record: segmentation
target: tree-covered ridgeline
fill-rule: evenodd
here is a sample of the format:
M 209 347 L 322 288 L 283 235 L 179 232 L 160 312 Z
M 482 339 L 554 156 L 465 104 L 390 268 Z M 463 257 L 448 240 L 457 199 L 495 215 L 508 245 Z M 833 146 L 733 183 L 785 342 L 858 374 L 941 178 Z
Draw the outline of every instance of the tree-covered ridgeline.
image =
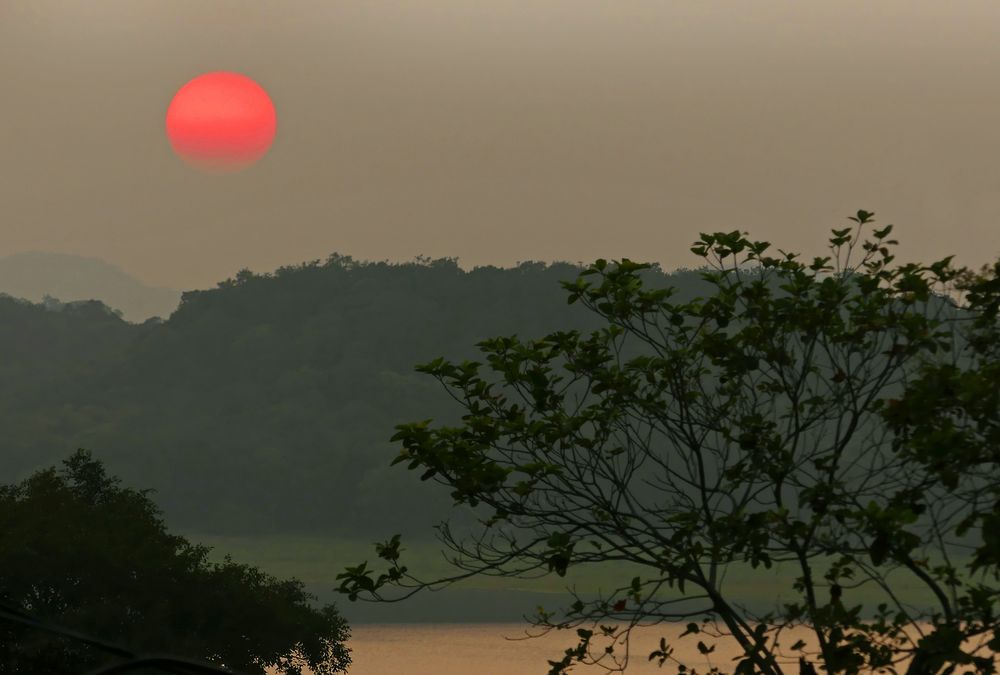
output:
M 317 532 L 350 537 L 391 522 L 407 530 L 418 513 L 447 512 L 447 494 L 428 496 L 386 465 L 393 448 L 389 440 L 395 424 L 429 413 L 440 419 L 454 419 L 461 411 L 444 392 L 412 369 L 414 364 L 445 354 L 473 355 L 475 342 L 496 335 L 535 335 L 560 327 L 595 328 L 594 316 L 566 303 L 558 282 L 573 278 L 582 268 L 568 264 L 525 263 L 510 269 L 485 267 L 463 272 L 454 259 L 421 259 L 411 263 L 361 262 L 336 254 L 325 260 L 282 268 L 268 275 L 242 271 L 213 289 L 185 293 L 179 309 L 165 321 L 131 325 L 97 302 L 38 305 L 0 297 L 0 421 L 5 431 L 0 452 L 0 472 L 15 479 L 56 461 L 83 445 L 129 483 L 153 488 L 170 524 L 188 531 L 230 533 Z M 694 271 L 667 275 L 653 269 L 648 275 L 652 285 L 676 284 L 693 294 L 705 284 Z M 395 499 L 384 500 L 387 485 Z

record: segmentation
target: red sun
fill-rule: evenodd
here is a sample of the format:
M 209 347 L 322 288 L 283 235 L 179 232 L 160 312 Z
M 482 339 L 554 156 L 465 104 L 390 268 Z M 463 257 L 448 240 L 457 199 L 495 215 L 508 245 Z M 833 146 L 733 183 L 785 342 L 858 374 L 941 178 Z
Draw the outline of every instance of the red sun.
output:
M 270 148 L 276 132 L 276 114 L 274 106 L 266 91 L 252 79 L 238 73 L 220 71 L 206 73 L 191 80 L 178 90 L 171 102 L 166 113 L 166 131 L 175 153 L 190 164 L 205 170 L 224 173 L 240 170 L 257 162 Z

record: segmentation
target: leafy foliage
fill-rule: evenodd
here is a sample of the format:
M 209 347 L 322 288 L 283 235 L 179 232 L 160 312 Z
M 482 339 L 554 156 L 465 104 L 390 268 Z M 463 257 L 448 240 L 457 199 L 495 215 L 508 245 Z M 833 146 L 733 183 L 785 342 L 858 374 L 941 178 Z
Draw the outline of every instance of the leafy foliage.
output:
M 306 665 L 319 675 L 344 671 L 350 662 L 347 625 L 332 605 L 316 610 L 300 582 L 278 580 L 253 567 L 233 562 L 209 563 L 209 550 L 167 532 L 158 510 L 145 492 L 121 487 L 88 452 L 80 450 L 63 463 L 63 468 L 42 470 L 21 483 L 0 487 L 0 601 L 46 620 L 129 647 L 136 652 L 166 653 L 204 660 L 246 673 L 263 673 L 266 667 L 276 667 L 281 674 L 298 675 Z M 78 673 L 101 664 L 108 656 L 82 643 L 60 638 L 17 624 L 0 622 L 0 673 Z

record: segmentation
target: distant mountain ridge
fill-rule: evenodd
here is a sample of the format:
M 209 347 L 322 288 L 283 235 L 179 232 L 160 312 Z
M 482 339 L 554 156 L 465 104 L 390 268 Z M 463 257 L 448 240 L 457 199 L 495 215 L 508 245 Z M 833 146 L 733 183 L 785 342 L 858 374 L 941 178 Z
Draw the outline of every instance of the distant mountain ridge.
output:
M 114 310 L 119 310 L 128 322 L 139 323 L 155 316 L 166 319 L 176 310 L 180 302 L 181 292 L 176 290 L 149 286 L 129 275 L 117 266 L 97 258 L 67 254 L 32 251 L 0 257 L 0 293 L 38 303 L 48 296 L 65 303 L 84 300 L 99 300 Z

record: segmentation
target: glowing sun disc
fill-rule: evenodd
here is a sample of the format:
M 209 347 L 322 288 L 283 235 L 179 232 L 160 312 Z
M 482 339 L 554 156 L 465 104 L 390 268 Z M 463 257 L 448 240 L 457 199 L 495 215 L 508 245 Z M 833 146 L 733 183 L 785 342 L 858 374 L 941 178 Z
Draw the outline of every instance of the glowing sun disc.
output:
M 203 74 L 189 81 L 176 92 L 168 108 L 166 115 L 166 132 L 175 153 L 189 164 L 204 170 L 223 173 L 237 171 L 252 165 L 267 153 L 274 139 L 277 124 L 275 108 L 267 92 L 251 78 L 235 72 L 219 71 Z

